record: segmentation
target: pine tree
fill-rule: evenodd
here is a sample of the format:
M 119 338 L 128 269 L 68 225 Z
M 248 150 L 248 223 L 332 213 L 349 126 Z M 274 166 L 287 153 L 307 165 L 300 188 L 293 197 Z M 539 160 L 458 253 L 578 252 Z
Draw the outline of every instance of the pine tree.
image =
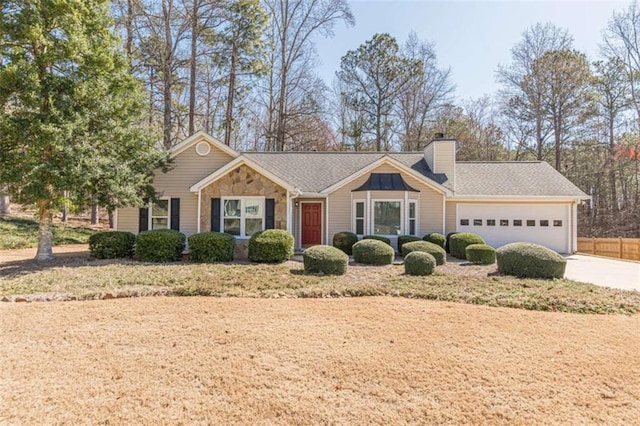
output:
M 119 48 L 119 42 L 110 31 L 109 2 L 105 0 L 34 0 L 32 1 L 3 1 L 0 23 L 0 110 L 4 112 L 0 119 L 0 181 L 9 184 L 19 203 L 35 203 L 40 224 L 37 260 L 53 259 L 51 226 L 53 213 L 63 199 L 62 192 L 69 189 L 79 204 L 95 200 L 112 209 L 119 205 L 140 203 L 152 178 L 152 170 L 162 162 L 163 154 L 154 148 L 154 139 L 141 127 L 144 96 L 140 83 L 129 75 L 126 58 Z

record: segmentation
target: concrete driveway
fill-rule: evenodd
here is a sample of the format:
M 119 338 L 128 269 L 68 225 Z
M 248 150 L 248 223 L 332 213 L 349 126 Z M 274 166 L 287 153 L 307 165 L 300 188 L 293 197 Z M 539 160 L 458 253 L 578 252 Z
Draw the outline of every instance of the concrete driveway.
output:
M 576 254 L 566 257 L 567 263 L 565 277 L 574 280 L 609 287 L 627 290 L 635 290 L 640 291 L 640 263 L 590 256 Z

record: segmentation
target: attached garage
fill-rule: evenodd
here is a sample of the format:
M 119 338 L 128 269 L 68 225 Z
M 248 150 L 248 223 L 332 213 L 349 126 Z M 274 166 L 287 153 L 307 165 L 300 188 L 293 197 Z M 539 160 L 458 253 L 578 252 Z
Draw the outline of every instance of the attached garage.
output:
M 481 235 L 488 244 L 496 248 L 512 242 L 530 242 L 542 245 L 560 253 L 571 253 L 573 249 L 573 212 L 571 203 L 540 204 L 476 203 L 457 203 L 456 232 L 471 232 Z

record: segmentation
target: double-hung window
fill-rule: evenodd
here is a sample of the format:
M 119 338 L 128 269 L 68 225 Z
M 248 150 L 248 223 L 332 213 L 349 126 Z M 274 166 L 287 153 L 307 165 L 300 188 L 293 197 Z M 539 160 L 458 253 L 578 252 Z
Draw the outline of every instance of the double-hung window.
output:
M 408 235 L 416 235 L 417 229 L 417 203 L 414 201 L 409 201 L 408 214 Z
M 149 229 L 152 230 L 165 229 L 169 229 L 170 225 L 170 204 L 169 199 L 160 199 L 153 203 L 152 203 L 150 207 L 149 222 Z
M 232 198 L 224 199 L 222 205 L 222 210 L 223 232 L 242 237 L 249 237 L 255 233 L 264 230 L 265 224 L 265 202 L 264 198 L 238 197 L 240 198 Z
M 354 201 L 354 223 L 355 233 L 358 235 L 365 235 L 365 201 Z

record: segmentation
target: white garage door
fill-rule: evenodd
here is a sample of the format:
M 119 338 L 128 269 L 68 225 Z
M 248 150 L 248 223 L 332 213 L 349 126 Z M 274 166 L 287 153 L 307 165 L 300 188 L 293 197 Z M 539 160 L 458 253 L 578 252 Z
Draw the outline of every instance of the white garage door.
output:
M 542 245 L 560 253 L 568 253 L 570 249 L 570 220 L 571 208 L 569 204 L 557 205 L 536 205 L 492 204 L 458 204 L 457 225 L 457 232 L 471 232 L 481 235 L 488 244 L 496 248 L 512 242 L 530 242 Z

